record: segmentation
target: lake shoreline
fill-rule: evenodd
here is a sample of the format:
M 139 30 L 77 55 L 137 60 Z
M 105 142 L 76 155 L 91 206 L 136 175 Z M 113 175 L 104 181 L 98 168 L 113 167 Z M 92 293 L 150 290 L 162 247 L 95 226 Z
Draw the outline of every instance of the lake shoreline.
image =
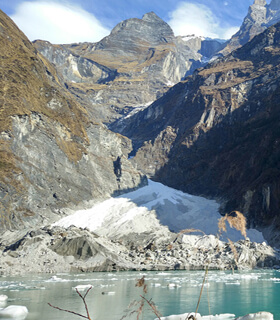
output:
M 48 226 L 37 230 L 28 231 L 24 236 L 13 233 L 15 239 L 11 242 L 11 233 L 7 233 L 1 240 L 1 248 L 0 275 L 22 275 L 39 273 L 76 272 L 150 271 L 187 270 L 204 270 L 207 265 L 210 270 L 231 270 L 235 269 L 244 270 L 259 268 L 273 268 L 278 269 L 280 265 L 280 256 L 278 250 L 272 248 L 265 243 L 258 243 L 247 240 L 240 240 L 234 243 L 229 243 L 221 241 L 213 235 L 187 235 L 171 233 L 167 233 L 165 238 L 147 234 L 132 234 L 116 240 L 95 234 L 86 229 L 74 227 L 65 228 Z
M 144 276 L 147 287 L 146 297 L 153 300 L 163 317 L 182 314 L 195 310 L 205 274 L 205 271 L 182 271 L 178 270 L 165 272 L 106 272 L 84 273 L 58 273 L 54 275 L 47 274 L 7 277 L 1 277 L 1 293 L 8 296 L 7 305 L 23 305 L 29 309 L 28 320 L 37 320 L 40 316 L 40 320 L 67 320 L 69 315 L 49 307 L 48 303 L 63 308 L 83 313 L 83 303 L 75 291 L 76 287 L 81 289 L 93 286 L 87 297 L 90 314 L 95 319 L 112 320 L 119 320 L 126 314 L 132 311 L 128 306 L 137 307 L 133 302 L 140 300 L 144 288 L 135 286 L 138 280 Z M 198 312 L 202 315 L 219 315 L 224 316 L 226 312 L 232 314 L 236 317 L 267 310 L 273 314 L 275 320 L 279 319 L 280 313 L 278 300 L 280 287 L 279 288 L 280 275 L 278 270 L 247 270 L 233 272 L 229 271 L 209 271 L 203 292 Z M 150 320 L 156 319 L 147 304 L 144 311 L 145 319 Z M 137 315 L 135 312 L 129 320 L 136 319 Z M 266 296 L 262 295 L 264 291 L 268 292 Z M 210 314 L 208 304 L 211 306 Z

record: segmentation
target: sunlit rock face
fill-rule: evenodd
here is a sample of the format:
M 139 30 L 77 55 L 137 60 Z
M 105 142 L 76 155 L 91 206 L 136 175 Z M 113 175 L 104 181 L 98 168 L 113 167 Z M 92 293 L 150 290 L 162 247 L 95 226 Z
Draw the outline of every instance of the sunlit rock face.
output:
M 131 144 L 128 138 L 113 133 L 90 117 L 87 112 L 65 88 L 61 77 L 50 63 L 41 55 L 16 26 L 4 13 L 0 12 L 1 63 L 0 78 L 0 105 L 1 109 L 0 118 L 0 226 L 1 230 L 8 229 L 22 228 L 48 222 L 56 217 L 60 209 L 66 206 L 75 206 L 92 199 L 105 198 L 112 194 L 133 189 L 145 182 L 145 178 L 133 168 L 126 158 L 131 149 Z M 122 176 L 117 178 L 114 169 L 114 163 L 119 156 L 121 160 L 122 170 Z
M 112 30 L 111 34 L 97 43 L 83 43 L 67 45 L 53 45 L 45 41 L 35 41 L 35 46 L 48 60 L 55 64 L 56 68 L 62 75 L 67 87 L 77 98 L 87 110 L 91 116 L 107 124 L 111 124 L 136 109 L 147 105 L 160 97 L 171 87 L 197 68 L 206 64 L 213 53 L 221 49 L 222 45 L 220 41 L 190 36 L 175 37 L 171 27 L 154 13 L 150 12 L 144 15 L 142 19 L 133 18 L 121 22 Z
M 224 56 L 225 55 L 240 47 L 249 41 L 255 36 L 262 32 L 268 27 L 280 21 L 280 2 L 277 0 L 272 0 L 269 5 L 265 0 L 255 0 L 253 4 L 249 8 L 248 13 L 243 22 L 239 30 L 229 41 L 226 46 L 221 52 Z
M 276 233 L 280 226 L 279 219 L 279 146 L 279 73 L 280 63 L 279 56 L 280 24 L 271 27 L 241 48 L 224 58 L 220 58 L 203 69 L 198 70 L 192 77 L 174 87 L 163 97 L 141 112 L 123 121 L 121 132 L 133 140 L 135 149 L 134 156 L 131 161 L 137 164 L 138 168 L 152 177 L 168 185 L 192 193 L 217 198 L 223 202 L 222 211 L 227 212 L 237 209 L 246 214 L 249 225 L 268 228 L 267 237 L 274 243 L 280 244 Z

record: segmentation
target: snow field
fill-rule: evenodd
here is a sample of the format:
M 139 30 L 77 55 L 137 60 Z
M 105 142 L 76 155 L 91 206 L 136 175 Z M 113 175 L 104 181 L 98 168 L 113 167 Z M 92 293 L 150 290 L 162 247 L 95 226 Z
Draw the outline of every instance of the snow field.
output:
M 164 233 L 162 226 L 168 227 L 170 231 L 178 232 L 184 229 L 198 229 L 208 235 L 216 235 L 218 232 L 218 220 L 222 217 L 219 213 L 219 205 L 216 201 L 197 196 L 193 196 L 163 185 L 163 184 L 149 180 L 148 185 L 135 191 L 120 196 L 116 198 L 111 198 L 95 205 L 89 209 L 76 211 L 75 213 L 60 220 L 53 225 L 68 228 L 72 225 L 83 228 L 87 228 L 91 231 L 104 236 L 110 235 L 115 237 L 125 235 L 131 233 L 155 232 L 160 230 Z M 227 234 L 222 237 L 221 240 L 231 239 L 233 241 L 244 239 L 240 232 L 232 228 L 228 227 Z M 260 242 L 265 242 L 261 232 L 253 229 L 248 229 L 247 234 L 251 241 Z

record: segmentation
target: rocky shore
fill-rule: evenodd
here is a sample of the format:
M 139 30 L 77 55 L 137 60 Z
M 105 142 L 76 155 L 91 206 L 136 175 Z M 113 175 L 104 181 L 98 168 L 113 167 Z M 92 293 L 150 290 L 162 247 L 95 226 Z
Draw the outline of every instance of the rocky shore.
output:
M 177 234 L 169 232 L 166 233 L 166 237 L 156 237 L 152 234 L 131 234 L 116 240 L 109 239 L 108 237 L 100 236 L 86 229 L 77 228 L 72 226 L 68 228 L 54 227 L 49 226 L 36 230 L 32 230 L 25 233 L 6 232 L 0 239 L 0 275 L 20 275 L 34 273 L 79 272 L 110 271 L 133 270 L 195 270 L 204 269 L 208 265 L 210 269 L 224 270 L 229 269 L 278 268 L 280 264 L 280 255 L 278 251 L 264 243 L 257 243 L 246 240 L 241 240 L 232 244 L 220 241 L 214 235 L 202 236 Z

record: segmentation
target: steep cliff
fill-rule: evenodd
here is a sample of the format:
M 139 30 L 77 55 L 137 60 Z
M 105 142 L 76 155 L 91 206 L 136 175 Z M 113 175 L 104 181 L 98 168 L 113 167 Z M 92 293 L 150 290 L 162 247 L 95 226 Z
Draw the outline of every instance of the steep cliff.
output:
M 248 13 L 243 22 L 239 30 L 229 41 L 226 46 L 221 52 L 224 56 L 225 55 L 240 47 L 249 41 L 255 36 L 262 32 L 268 27 L 280 21 L 280 2 L 277 0 L 272 0 L 269 5 L 265 0 L 255 0 L 253 4 L 249 8 Z
M 280 193 L 280 155 L 279 150 L 280 132 L 279 128 L 280 106 L 279 102 L 280 86 L 279 78 L 280 68 L 280 24 L 271 27 L 241 48 L 224 58 L 220 58 L 203 69 L 197 70 L 193 76 L 169 90 L 164 96 L 149 107 L 124 121 L 121 132 L 133 139 L 137 152 L 133 160 L 142 170 L 154 178 L 170 186 L 192 193 L 216 198 L 223 202 L 223 212 L 238 209 L 246 214 L 249 225 L 258 227 L 262 229 L 269 228 L 280 231 L 279 203 Z M 273 243 L 279 244 L 279 237 L 269 231 L 266 236 Z
M 1 200 L 0 211 L 0 229 L 15 229 L 50 221 L 55 214 L 59 214 L 59 210 L 67 206 L 72 207 L 88 200 L 103 198 L 112 194 L 132 189 L 145 182 L 145 178 L 132 167 L 126 158 L 131 147 L 128 139 L 110 132 L 102 125 L 89 118 L 87 112 L 62 85 L 62 80 L 52 65 L 41 55 L 16 26 L 4 13 L 0 11 L 0 37 L 1 41 L 0 78 L 0 196 Z M 116 175 L 116 162 L 119 156 L 118 164 L 122 174 Z
M 190 37 L 175 37 L 169 25 L 152 12 L 144 15 L 142 19 L 129 19 L 120 23 L 112 30 L 111 34 L 97 43 L 84 43 L 68 45 L 53 45 L 44 41 L 36 41 L 35 46 L 48 60 L 52 62 L 63 76 L 69 90 L 78 98 L 80 103 L 85 107 L 90 115 L 103 122 L 108 124 L 126 115 L 135 109 L 146 106 L 161 96 L 173 85 L 185 77 L 186 73 L 190 73 L 196 68 L 206 64 L 209 57 L 221 48 L 222 44 L 217 41 Z

